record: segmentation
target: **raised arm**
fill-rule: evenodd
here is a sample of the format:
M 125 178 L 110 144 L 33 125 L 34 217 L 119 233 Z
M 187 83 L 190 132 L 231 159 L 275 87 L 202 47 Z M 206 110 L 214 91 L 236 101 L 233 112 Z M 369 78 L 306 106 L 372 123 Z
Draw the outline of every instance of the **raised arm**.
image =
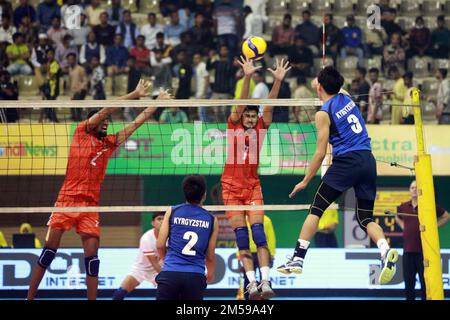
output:
M 278 96 L 282 81 L 287 73 L 291 68 L 289 65 L 289 61 L 284 62 L 283 58 L 280 63 L 277 59 L 276 62 L 276 69 L 274 70 L 268 67 L 268 71 L 271 72 L 274 78 L 274 82 L 271 90 L 269 94 L 268 99 L 276 99 Z M 266 127 L 270 126 L 272 121 L 273 113 L 273 106 L 268 105 L 264 107 L 263 116 L 263 120 Z
M 166 252 L 166 243 L 169 236 L 169 224 L 171 213 L 171 208 L 169 208 L 166 212 L 162 223 L 161 226 L 157 240 L 157 248 L 160 260 L 164 260 Z
M 117 133 L 117 144 L 120 145 L 126 140 L 145 122 L 150 118 L 152 114 L 156 111 L 157 107 L 150 106 L 152 107 L 148 107 L 137 116 L 136 119 L 122 130 Z M 171 97 L 167 90 L 160 89 L 160 92 L 156 100 L 167 100 L 171 99 Z
M 330 121 L 329 116 L 326 112 L 316 112 L 315 121 L 317 129 L 317 148 L 310 166 L 308 169 L 307 173 L 302 181 L 296 185 L 288 197 L 293 198 L 295 194 L 304 189 L 315 175 L 321 165 L 323 160 L 326 155 L 327 147 L 329 139 L 330 125 Z
M 253 73 L 257 70 L 261 68 L 261 66 L 254 67 L 252 59 L 245 58 L 241 56 L 241 60 L 238 62 L 242 68 L 244 73 L 244 80 L 242 89 L 240 99 L 248 99 L 250 83 Z M 235 124 L 239 121 L 245 109 L 246 105 L 238 105 L 235 109 L 235 111 L 231 113 L 230 117 L 232 122 Z
M 211 283 L 214 281 L 215 263 L 215 250 L 217 238 L 218 237 L 219 225 L 217 217 L 215 217 L 214 220 L 214 228 L 211 236 L 209 242 L 206 254 L 206 258 L 207 278 L 207 283 Z
M 140 99 L 141 97 L 145 97 L 149 95 L 149 90 L 151 83 L 147 81 L 141 79 L 136 87 L 134 91 L 118 98 L 120 100 L 129 100 Z M 96 127 L 113 113 L 119 109 L 115 107 L 105 107 L 98 112 L 90 118 L 88 119 L 87 126 L 88 131 L 89 131 Z

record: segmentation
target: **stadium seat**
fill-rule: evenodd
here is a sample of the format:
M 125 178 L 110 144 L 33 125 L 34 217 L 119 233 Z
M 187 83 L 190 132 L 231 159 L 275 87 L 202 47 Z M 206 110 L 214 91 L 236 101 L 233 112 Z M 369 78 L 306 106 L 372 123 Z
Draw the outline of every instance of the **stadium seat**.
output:
M 271 34 L 273 30 L 276 26 L 281 24 L 283 20 L 283 16 L 279 15 L 271 15 L 267 22 L 265 23 L 265 27 L 266 33 Z
M 309 9 L 310 3 L 312 1 L 296 0 L 291 0 L 289 6 L 290 11 L 292 12 L 296 12 L 297 14 L 301 14 L 302 11 Z
M 443 13 L 444 6 L 444 2 L 443 1 L 433 0 L 424 0 L 423 4 L 422 5 L 422 9 L 425 16 L 434 16 L 434 17 Z
M 313 15 L 322 15 L 325 13 L 332 12 L 334 1 L 335 0 L 316 0 L 311 2 L 311 10 Z
M 429 75 L 431 60 L 429 57 L 412 57 L 408 62 L 408 70 L 412 72 L 413 72 L 414 76 L 417 77 L 425 77 Z
M 435 96 L 437 93 L 439 85 L 439 82 L 434 79 L 426 79 L 422 82 L 421 89 L 422 93 L 427 96 Z
M 16 76 L 13 78 L 17 81 L 18 85 L 19 93 L 19 97 L 26 96 L 37 96 L 39 95 L 39 91 L 38 84 L 36 80 L 35 76 L 29 76 L 19 75 L 21 76 Z
M 128 92 L 128 76 L 126 75 L 119 75 L 114 77 L 114 94 L 115 96 L 119 96 L 126 95 Z
M 355 69 L 356 69 L 358 61 L 358 58 L 354 56 L 349 56 L 345 59 L 341 59 L 341 58 L 337 60 L 337 68 L 344 76 L 348 77 L 353 75 Z
M 428 17 L 424 17 L 424 22 L 426 27 L 430 29 L 431 33 L 437 26 L 436 17 L 434 16 L 430 16 Z
M 121 1 L 123 9 L 127 9 L 129 10 L 133 13 L 137 12 L 138 10 L 136 2 L 136 0 L 123 0 Z M 141 1 L 144 2 L 146 1 Z
M 399 9 L 398 16 L 414 16 L 414 17 L 421 14 L 421 5 L 422 1 L 420 0 L 402 0 L 400 4 Z
M 378 68 L 380 71 L 381 73 L 382 63 L 382 56 L 373 56 L 373 58 L 366 59 L 365 62 L 365 67 L 368 71 L 371 68 Z
M 139 12 L 147 14 L 151 12 L 158 13 L 160 12 L 159 3 L 158 1 L 154 0 L 148 0 L 146 1 L 141 1 L 140 4 Z
M 288 13 L 288 5 L 286 0 L 269 0 L 267 4 L 267 9 L 270 14 L 281 14 Z
M 314 58 L 314 68 L 316 73 L 318 73 L 321 69 L 322 71 L 322 58 Z M 331 66 L 333 65 L 333 61 L 330 57 L 326 57 L 325 64 L 325 66 Z
M 357 0 L 335 0 L 334 6 L 332 11 L 337 13 L 335 14 L 347 15 L 352 13 L 354 14 L 357 8 Z
M 114 95 L 113 88 L 113 78 L 109 76 L 108 75 L 105 79 L 105 93 L 107 98 Z
M 431 68 L 431 72 L 434 73 L 439 69 L 447 69 L 448 71 L 450 63 L 448 59 L 436 59 L 432 61 Z
M 347 25 L 346 22 L 346 16 L 339 16 L 335 15 L 337 16 L 333 16 L 333 24 L 340 29 L 341 29 Z
M 133 20 L 140 29 L 143 25 L 147 24 L 148 20 L 147 18 L 147 14 L 141 13 L 135 13 L 132 15 L 133 19 Z
M 415 17 L 404 16 L 397 18 L 397 22 L 403 30 L 408 30 L 408 31 L 414 27 L 415 23 Z

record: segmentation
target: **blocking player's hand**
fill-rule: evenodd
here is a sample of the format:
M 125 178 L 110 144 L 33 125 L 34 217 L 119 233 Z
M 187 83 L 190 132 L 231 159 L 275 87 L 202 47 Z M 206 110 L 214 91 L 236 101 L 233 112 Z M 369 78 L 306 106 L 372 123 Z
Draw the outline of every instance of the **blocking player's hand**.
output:
M 306 188 L 308 183 L 304 182 L 306 181 L 301 181 L 301 182 L 297 184 L 291 192 L 289 196 L 291 198 L 292 198 L 300 191 Z
M 155 99 L 158 100 L 168 100 L 173 99 L 173 98 L 168 91 L 169 90 L 165 90 L 162 88 L 160 88 L 159 94 L 157 98 Z
M 146 97 L 150 95 L 150 91 L 149 89 L 151 86 L 151 81 L 143 80 L 145 79 L 140 79 L 140 80 L 136 87 L 134 91 L 134 95 L 138 98 L 141 98 Z
M 276 60 L 276 69 L 274 70 L 270 68 L 266 69 L 270 72 L 271 72 L 275 80 L 282 81 L 284 78 L 286 74 L 292 67 L 293 66 L 289 66 L 289 62 L 288 60 L 284 61 L 284 59 L 283 59 L 280 61 L 279 62 L 277 58 Z
M 207 274 L 206 279 L 208 284 L 212 283 L 214 280 L 214 273 L 207 272 Z
M 242 55 L 240 58 L 240 62 L 239 60 L 237 61 L 242 68 L 243 72 L 244 72 L 245 76 L 250 76 L 257 70 L 261 68 L 261 66 L 254 67 L 256 66 L 253 65 L 253 61 L 248 58 L 244 58 Z

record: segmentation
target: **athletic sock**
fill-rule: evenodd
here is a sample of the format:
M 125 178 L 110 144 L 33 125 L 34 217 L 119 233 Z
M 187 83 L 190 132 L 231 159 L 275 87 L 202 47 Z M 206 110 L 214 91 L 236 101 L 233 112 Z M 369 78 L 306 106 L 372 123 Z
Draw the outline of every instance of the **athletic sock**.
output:
M 310 242 L 305 240 L 299 239 L 298 238 L 295 249 L 293 259 L 293 261 L 302 260 L 304 259 L 308 249 Z
M 260 267 L 261 275 L 261 280 L 265 280 L 270 281 L 270 275 L 269 277 L 270 272 L 270 268 L 267 266 L 263 266 L 265 267 Z
M 256 281 L 255 275 L 255 271 L 247 271 L 246 273 L 247 279 L 248 279 L 250 283 L 254 281 Z
M 377 241 L 377 246 L 380 250 L 381 254 L 381 256 L 383 259 L 386 255 L 386 254 L 390 248 L 389 244 L 387 243 L 386 239 L 382 238 Z
M 126 296 L 129 293 L 121 287 L 115 291 L 113 295 L 112 300 L 123 300 Z

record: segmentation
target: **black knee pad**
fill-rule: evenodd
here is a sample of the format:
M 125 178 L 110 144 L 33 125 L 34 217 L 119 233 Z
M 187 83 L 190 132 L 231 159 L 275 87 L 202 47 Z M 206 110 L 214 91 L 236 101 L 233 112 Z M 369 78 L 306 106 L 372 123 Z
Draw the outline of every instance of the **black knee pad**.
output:
M 356 215 L 357 221 L 361 229 L 363 229 L 366 233 L 367 229 L 367 226 L 369 223 L 374 221 L 373 218 L 373 214 L 374 202 L 373 200 L 357 199 Z
M 317 216 L 320 218 L 324 212 L 330 205 L 333 202 L 341 195 L 341 192 L 337 190 L 322 182 L 317 191 L 312 204 L 310 208 L 309 213 Z
M 55 257 L 57 251 L 58 250 L 45 247 L 44 247 L 40 256 L 37 263 L 43 268 L 46 269 L 51 263 Z
M 95 256 L 85 257 L 85 262 L 86 274 L 91 277 L 97 277 L 99 272 L 100 260 L 99 260 L 97 255 L 93 255 Z

